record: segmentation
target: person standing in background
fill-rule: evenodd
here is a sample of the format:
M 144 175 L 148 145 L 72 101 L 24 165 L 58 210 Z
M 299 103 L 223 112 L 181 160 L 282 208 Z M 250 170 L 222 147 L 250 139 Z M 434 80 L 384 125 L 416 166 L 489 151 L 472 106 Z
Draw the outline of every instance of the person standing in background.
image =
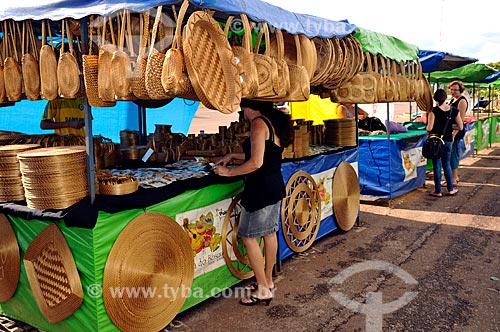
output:
M 243 142 L 242 146 L 244 153 L 230 153 L 215 163 L 214 170 L 215 174 L 226 177 L 244 175 L 244 187 L 241 199 L 241 213 L 239 222 L 238 235 L 242 240 L 246 248 L 251 267 L 255 274 L 256 283 L 249 287 L 253 295 L 241 299 L 240 304 L 250 306 L 262 303 L 269 304 L 273 298 L 274 283 L 272 276 L 278 248 L 277 234 L 281 201 L 285 197 L 286 191 L 281 169 L 282 155 L 284 148 L 292 143 L 293 137 L 293 126 L 290 116 L 275 108 L 272 102 L 242 99 L 240 106 L 245 118 L 250 122 L 250 136 Z M 225 166 L 233 159 L 246 160 L 240 166 L 229 168 Z M 263 257 L 258 240 L 262 236 L 265 250 Z
M 428 115 L 427 134 L 441 137 L 445 144 L 445 153 L 441 158 L 432 158 L 433 170 L 433 175 L 435 188 L 429 195 L 436 197 L 442 197 L 441 187 L 442 171 L 443 169 L 447 185 L 448 195 L 455 195 L 459 190 L 453 185 L 450 161 L 451 155 L 451 150 L 453 142 L 453 133 L 452 124 L 456 123 L 459 130 L 463 130 L 463 122 L 457 108 L 446 103 L 447 95 L 444 89 L 437 89 L 433 97 L 437 104 Z
M 61 133 L 72 134 L 85 137 L 85 131 L 84 127 L 85 123 L 84 118 L 84 98 L 76 98 L 74 99 L 56 99 L 48 102 L 44 110 L 40 124 L 40 129 L 47 130 L 53 129 L 55 133 Z
M 468 108 L 468 100 L 463 94 L 465 87 L 461 81 L 453 81 L 447 86 L 451 94 L 452 98 L 449 104 L 457 108 L 459 112 L 460 117 L 463 121 Z M 461 140 L 463 140 L 465 133 L 464 129 L 459 130 L 457 126 L 454 124 L 453 129 L 454 140 L 453 138 L 452 152 L 450 161 L 451 165 L 452 173 L 453 184 L 456 186 L 459 182 L 459 178 L 458 171 L 460 155 L 459 146 Z

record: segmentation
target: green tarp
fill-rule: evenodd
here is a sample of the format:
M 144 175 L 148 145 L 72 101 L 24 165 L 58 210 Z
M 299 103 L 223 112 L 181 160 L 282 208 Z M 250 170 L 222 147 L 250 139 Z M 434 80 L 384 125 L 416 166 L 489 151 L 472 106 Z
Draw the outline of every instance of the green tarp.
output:
M 374 55 L 381 54 L 386 57 L 397 61 L 418 60 L 418 47 L 407 43 L 395 37 L 375 32 L 358 27 L 357 26 L 354 36 L 361 44 L 364 52 L 369 52 Z
M 477 83 L 482 81 L 488 76 L 496 72 L 495 69 L 484 64 L 479 64 L 473 63 L 447 71 L 438 71 L 430 73 L 430 83 L 443 83 L 450 82 L 455 80 L 459 80 L 463 82 L 470 83 Z

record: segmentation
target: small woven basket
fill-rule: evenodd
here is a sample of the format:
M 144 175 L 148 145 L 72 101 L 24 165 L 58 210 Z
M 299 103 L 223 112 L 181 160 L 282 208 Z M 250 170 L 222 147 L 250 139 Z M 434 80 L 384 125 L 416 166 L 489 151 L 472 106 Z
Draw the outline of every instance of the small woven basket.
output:
M 60 54 L 57 67 L 57 76 L 59 96 L 63 98 L 76 98 L 80 90 L 80 72 L 78 64 L 73 52 L 73 40 L 72 33 L 66 28 L 69 47 L 69 52 L 64 52 L 64 43 L 61 45 Z M 62 35 L 64 41 L 64 36 L 65 26 L 69 27 L 66 21 L 63 18 L 62 27 Z
M 114 54 L 116 50 L 115 39 L 111 17 L 108 18 L 109 22 L 109 26 L 111 39 L 111 43 L 105 40 L 106 32 L 106 18 L 104 17 L 102 32 L 101 46 L 99 46 L 98 61 L 98 89 L 99 97 L 104 101 L 110 102 L 115 101 L 115 94 L 112 83 L 112 66 L 111 62 Z
M 276 61 L 273 57 L 270 56 L 270 38 L 267 24 L 264 22 L 258 36 L 254 51 L 254 59 L 257 70 L 259 86 L 257 93 L 255 97 L 258 98 L 275 97 L 279 79 L 278 68 Z M 259 51 L 262 37 L 264 37 L 265 43 L 265 49 L 264 54 L 260 54 Z
M 31 21 L 27 21 L 23 22 L 23 30 L 22 61 L 22 72 L 25 94 L 29 100 L 37 100 L 40 96 L 40 79 L 38 59 L 38 53 L 32 26 Z M 24 49 L 25 45 L 24 41 L 26 41 L 26 54 Z M 31 48 L 31 53 L 29 53 L 29 48 Z
M 133 176 L 125 174 L 116 175 L 107 177 L 101 177 L 98 179 L 99 185 L 99 193 L 107 195 L 123 195 L 132 193 L 138 191 L 138 180 Z

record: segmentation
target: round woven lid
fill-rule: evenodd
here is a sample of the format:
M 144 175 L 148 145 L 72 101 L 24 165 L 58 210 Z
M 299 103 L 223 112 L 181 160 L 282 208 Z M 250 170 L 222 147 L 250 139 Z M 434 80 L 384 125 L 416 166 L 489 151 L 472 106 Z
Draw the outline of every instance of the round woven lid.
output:
M 2 157 L 11 156 L 15 156 L 20 152 L 37 148 L 41 147 L 40 146 L 39 144 L 17 144 L 13 145 L 10 145 L 0 146 L 0 156 Z
M 4 214 L 0 214 L 0 257 L 2 258 L 0 262 L 0 302 L 8 301 L 14 294 L 18 284 L 20 272 L 20 254 L 17 239 L 8 219 Z
M 55 323 L 65 319 L 70 316 L 79 308 L 83 301 L 83 292 L 81 283 L 71 250 L 67 244 L 63 234 L 59 229 L 56 224 L 51 224 L 36 236 L 28 248 L 24 257 L 24 263 L 29 284 L 36 302 L 40 310 L 49 323 Z
M 165 327 L 178 313 L 189 293 L 194 273 L 194 262 L 192 250 L 187 236 L 179 224 L 168 216 L 158 213 L 147 212 L 138 216 L 127 225 L 117 238 L 111 250 L 104 270 L 103 283 L 103 295 L 105 308 L 110 318 L 117 327 L 124 331 L 158 331 Z M 145 297 L 141 295 L 132 297 L 117 297 L 108 290 L 122 288 L 140 288 L 155 289 L 162 293 L 151 297 Z
M 359 182 L 355 169 L 347 162 L 341 162 L 335 171 L 333 179 L 332 191 L 333 201 L 333 208 L 336 220 L 337 223 L 342 230 L 347 231 L 353 227 L 357 218 L 360 206 L 360 189 Z

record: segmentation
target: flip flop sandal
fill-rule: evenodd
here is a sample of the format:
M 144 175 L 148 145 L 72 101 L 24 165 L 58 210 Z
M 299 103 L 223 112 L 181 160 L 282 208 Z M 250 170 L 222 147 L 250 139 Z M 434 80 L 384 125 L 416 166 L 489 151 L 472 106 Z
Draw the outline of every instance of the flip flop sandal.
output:
M 252 306 L 257 305 L 262 303 L 266 305 L 267 306 L 269 306 L 273 298 L 269 298 L 263 299 L 258 298 L 252 295 L 248 298 L 244 298 L 240 299 L 239 303 L 242 305 L 248 306 Z M 245 299 L 251 300 L 248 302 L 242 301 Z
M 436 197 L 443 197 L 443 194 L 441 193 L 437 193 L 434 191 L 432 191 L 429 195 Z

